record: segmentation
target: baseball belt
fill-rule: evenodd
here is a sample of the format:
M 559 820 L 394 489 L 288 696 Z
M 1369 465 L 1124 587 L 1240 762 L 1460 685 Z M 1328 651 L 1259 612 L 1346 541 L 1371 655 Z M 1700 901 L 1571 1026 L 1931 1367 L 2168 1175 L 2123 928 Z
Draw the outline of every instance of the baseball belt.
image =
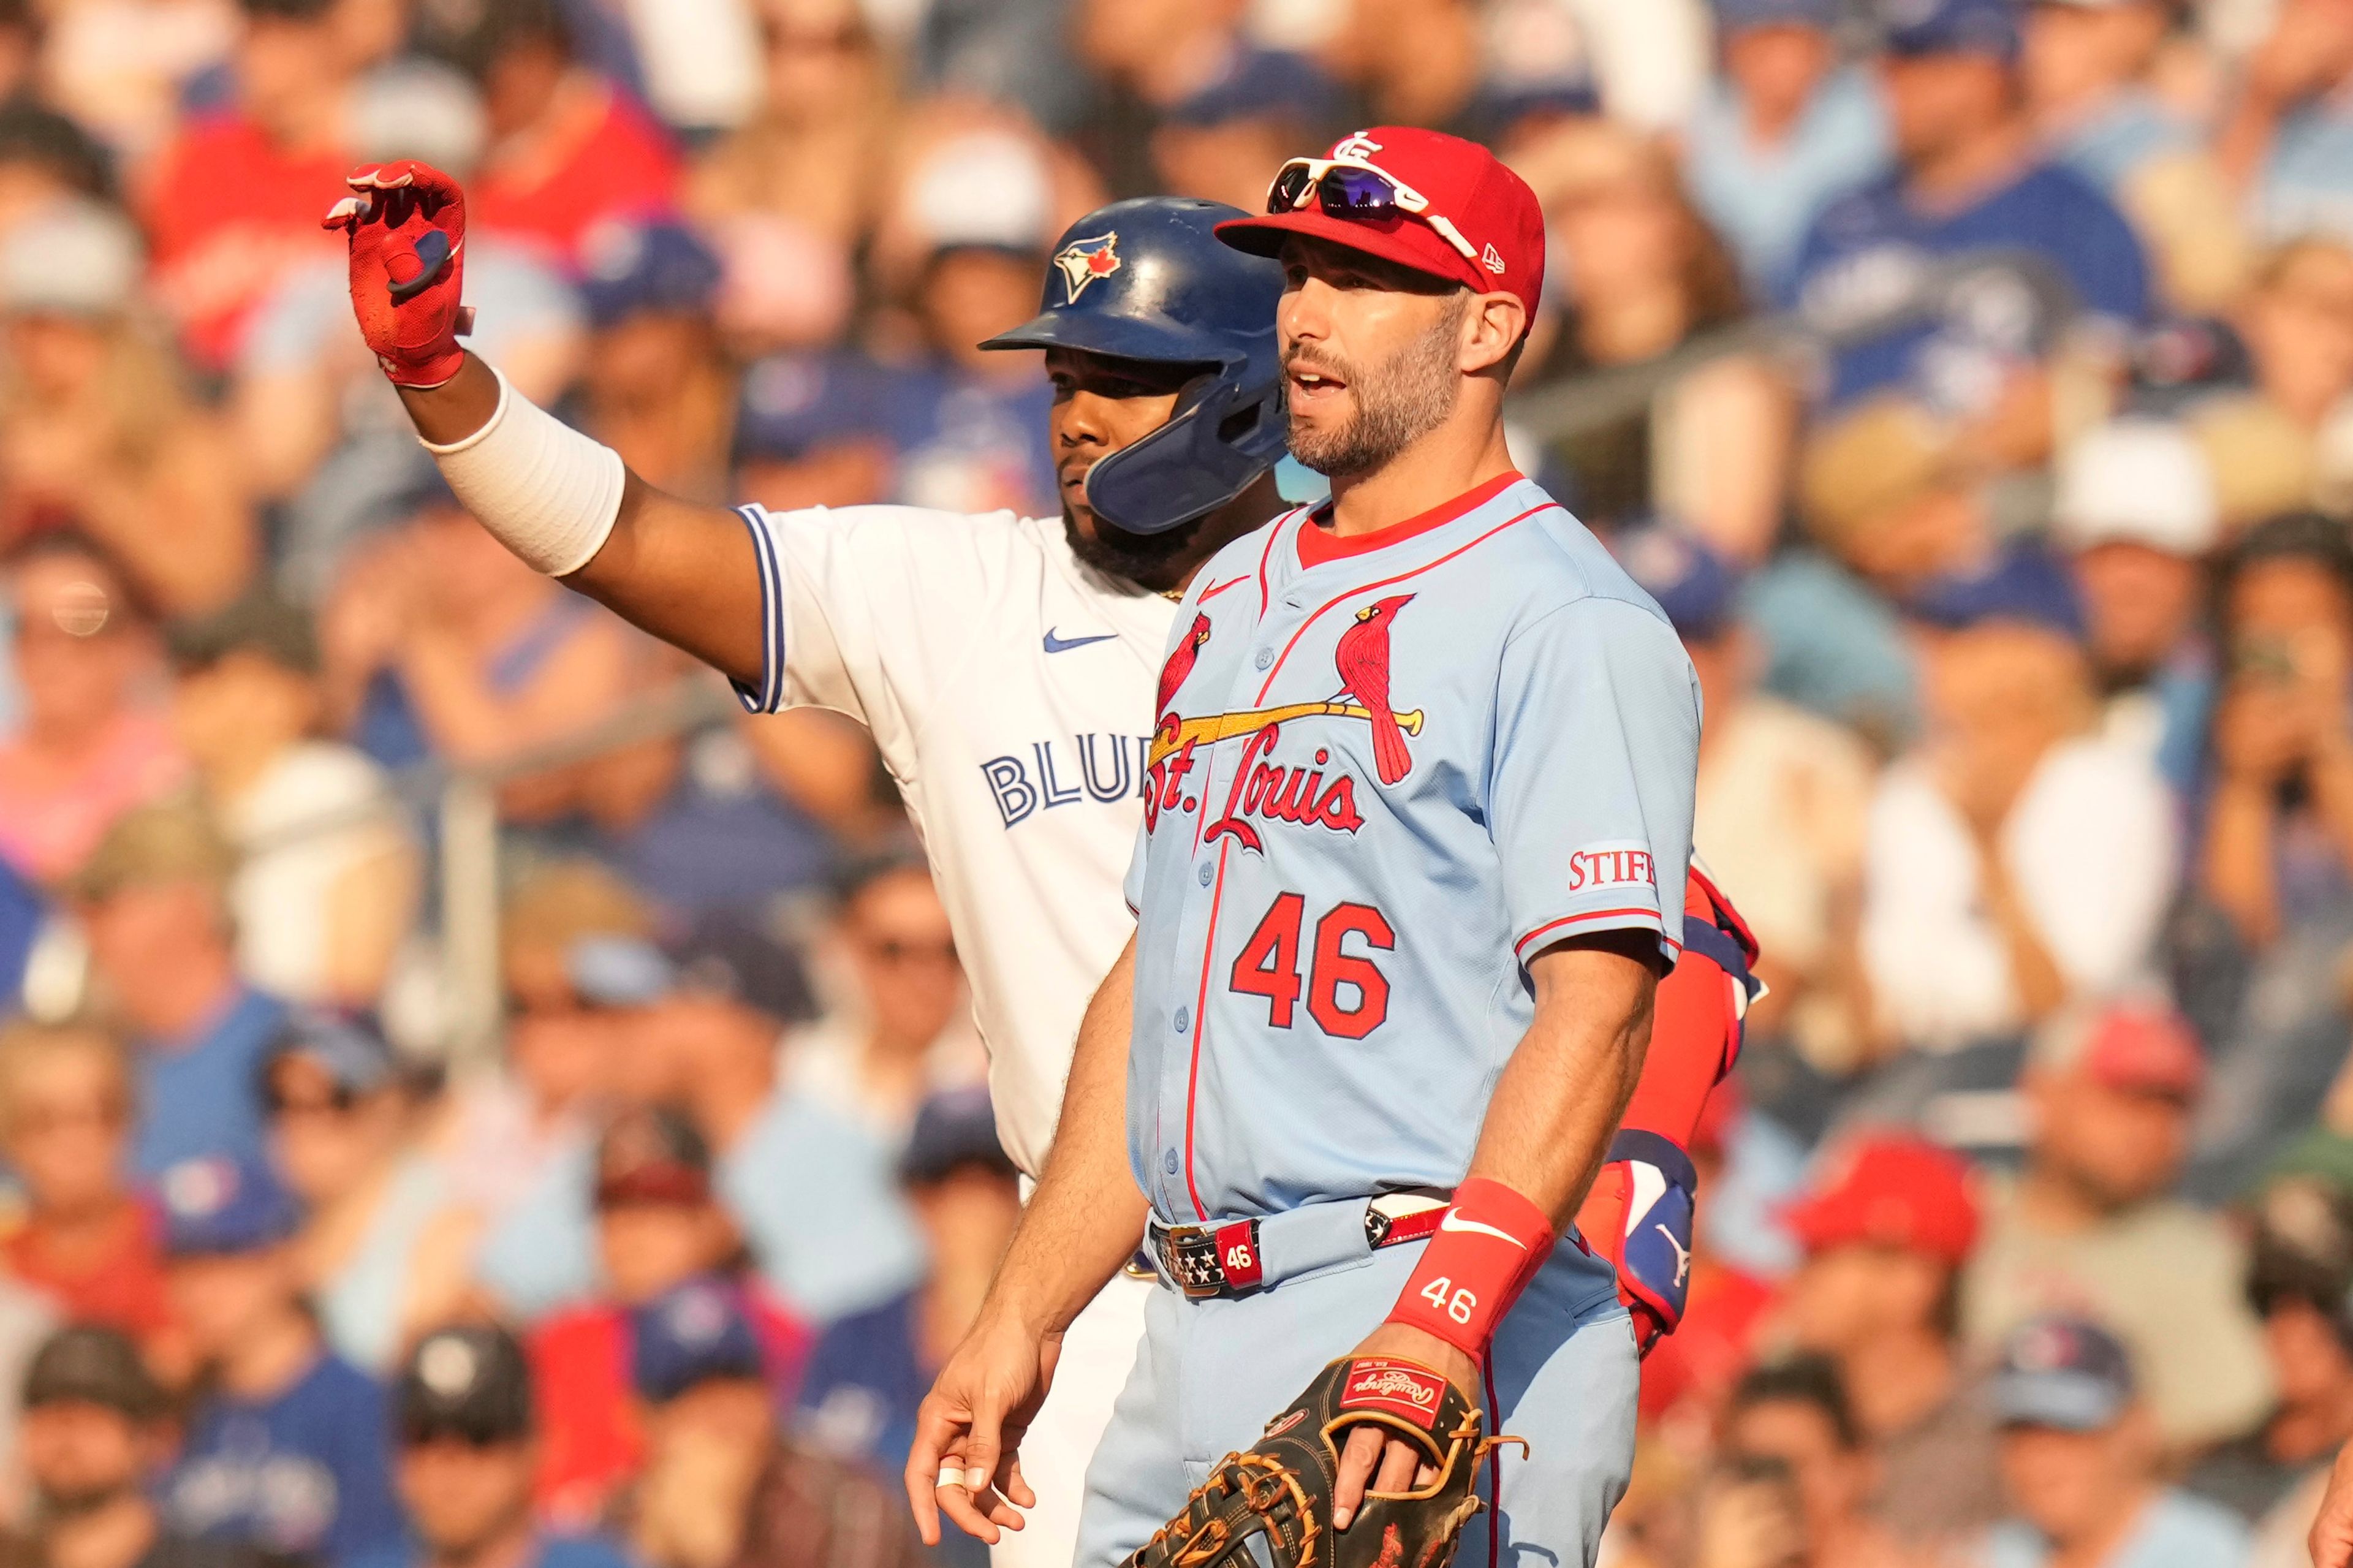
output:
M 1147 1227 L 1146 1252 L 1166 1281 L 1190 1300 L 1229 1299 L 1382 1248 L 1425 1239 L 1438 1228 L 1452 1195 L 1449 1190 L 1424 1188 L 1382 1194 L 1361 1202 L 1316 1205 L 1268 1216 L 1214 1224 L 1167 1226 L 1154 1218 Z

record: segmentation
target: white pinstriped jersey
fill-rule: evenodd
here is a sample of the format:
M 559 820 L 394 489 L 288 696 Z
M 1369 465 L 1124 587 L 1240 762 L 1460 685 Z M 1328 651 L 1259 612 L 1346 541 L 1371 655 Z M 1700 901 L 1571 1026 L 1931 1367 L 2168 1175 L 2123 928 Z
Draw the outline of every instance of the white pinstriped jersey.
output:
M 1060 521 L 878 506 L 775 513 L 744 507 L 761 561 L 768 655 L 760 689 L 739 693 L 754 711 L 807 704 L 839 710 L 868 724 L 925 846 L 974 993 L 976 1017 L 991 1054 L 990 1082 L 1001 1139 L 1010 1157 L 1033 1176 L 1043 1166 L 1083 1008 L 1134 929 L 1120 890 L 1138 826 L 1153 680 L 1175 608 L 1166 599 L 1087 568 L 1071 554 Z

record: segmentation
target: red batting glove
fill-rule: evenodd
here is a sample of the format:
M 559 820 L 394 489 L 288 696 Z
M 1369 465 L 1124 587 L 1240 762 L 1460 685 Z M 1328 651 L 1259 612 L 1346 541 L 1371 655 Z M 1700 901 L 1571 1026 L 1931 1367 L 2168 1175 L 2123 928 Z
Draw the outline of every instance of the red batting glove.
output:
M 457 337 L 471 331 L 471 312 L 461 304 L 465 220 L 463 192 L 451 177 L 420 162 L 404 161 L 357 168 L 346 179 L 354 195 L 337 203 L 322 220 L 322 227 L 343 229 L 349 237 L 351 299 L 364 341 L 395 384 L 422 389 L 438 386 L 456 375 L 464 360 Z

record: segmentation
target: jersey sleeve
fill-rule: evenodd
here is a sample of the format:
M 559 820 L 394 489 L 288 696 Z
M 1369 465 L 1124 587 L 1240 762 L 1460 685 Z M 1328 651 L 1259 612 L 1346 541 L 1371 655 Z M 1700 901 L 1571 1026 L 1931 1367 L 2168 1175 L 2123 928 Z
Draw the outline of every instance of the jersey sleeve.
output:
M 1679 952 L 1693 816 L 1700 708 L 1696 677 L 1672 630 L 1654 614 L 1628 601 L 1592 597 L 1554 609 L 1511 637 L 1501 661 L 1490 794 L 1491 829 L 1499 853 L 1516 956 L 1523 966 L 1546 947 L 1566 938 L 1619 929 L 1652 931 L 1671 960 Z
M 737 696 L 752 712 L 771 712 L 792 706 L 819 706 L 841 711 L 867 724 L 886 745 L 924 708 L 931 687 L 981 624 L 1003 581 L 1002 563 L 984 544 L 984 536 L 1012 531 L 989 529 L 986 520 L 899 507 L 870 506 L 772 512 L 755 504 L 738 509 L 753 538 L 761 575 L 764 665 L 757 686 L 737 683 Z

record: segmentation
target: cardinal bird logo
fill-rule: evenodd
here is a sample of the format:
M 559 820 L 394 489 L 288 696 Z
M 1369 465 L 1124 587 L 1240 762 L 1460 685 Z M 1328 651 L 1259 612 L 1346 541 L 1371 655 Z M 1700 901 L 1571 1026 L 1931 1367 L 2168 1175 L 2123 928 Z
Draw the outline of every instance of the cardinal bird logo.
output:
M 1349 694 L 1366 711 L 1370 726 L 1377 774 L 1384 785 L 1395 785 L 1409 773 L 1413 762 L 1402 729 L 1390 704 L 1390 625 L 1413 595 L 1385 597 L 1356 611 L 1355 622 L 1338 638 L 1335 652 L 1335 668 Z
M 1066 302 L 1074 303 L 1093 281 L 1109 277 L 1119 270 L 1123 263 L 1116 251 L 1117 237 L 1114 230 L 1095 237 L 1075 240 L 1057 253 L 1053 259 L 1065 282 Z
M 1155 716 L 1168 712 L 1176 695 L 1197 663 L 1199 652 L 1210 637 L 1211 625 L 1207 614 L 1197 614 L 1190 627 L 1170 655 L 1159 677 Z

